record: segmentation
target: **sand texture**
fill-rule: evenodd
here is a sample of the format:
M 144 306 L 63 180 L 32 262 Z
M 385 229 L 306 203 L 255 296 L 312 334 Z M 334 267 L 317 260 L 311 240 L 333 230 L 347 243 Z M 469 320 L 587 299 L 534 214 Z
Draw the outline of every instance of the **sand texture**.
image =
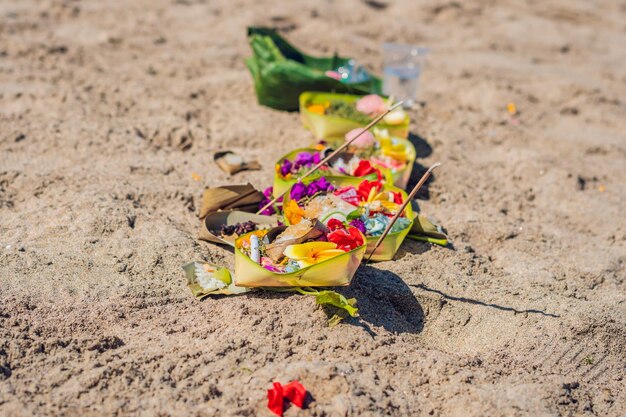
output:
M 273 381 L 300 380 L 314 397 L 307 410 L 288 409 L 285 416 L 626 416 L 626 287 L 626 3 L 619 1 L 558 0 L 550 1 L 333 1 L 305 2 L 169 0 L 105 1 L 20 1 L 0 2 L 0 416 L 272 415 L 266 408 L 266 391 Z M 194 259 L 232 266 L 231 251 L 197 240 L 199 204 L 204 187 L 248 181 L 261 188 L 272 183 L 274 161 L 287 151 L 311 143 L 296 114 L 259 107 L 243 59 L 250 55 L 245 28 L 251 24 L 273 25 L 307 53 L 352 55 L 378 73 L 382 73 L 381 41 L 393 41 L 428 46 L 433 51 L 420 83 L 420 104 L 411 111 L 411 132 L 419 157 L 411 184 L 435 161 L 444 163 L 419 197 L 420 210 L 447 228 L 454 246 L 446 249 L 416 242 L 406 242 L 393 261 L 368 265 L 357 272 L 358 285 L 339 290 L 358 299 L 361 317 L 328 329 L 326 313 L 310 297 L 265 293 L 195 300 L 187 288 L 181 265 Z M 212 153 L 228 148 L 263 164 L 263 170 L 227 176 L 213 164 Z M 507 111 L 507 103 L 514 102 L 519 112 L 514 118 Z

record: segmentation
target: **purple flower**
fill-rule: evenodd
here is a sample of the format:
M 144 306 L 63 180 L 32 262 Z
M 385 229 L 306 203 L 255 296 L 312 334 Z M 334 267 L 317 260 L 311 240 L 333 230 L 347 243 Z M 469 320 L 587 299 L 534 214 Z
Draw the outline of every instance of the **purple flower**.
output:
M 316 165 L 321 161 L 321 156 L 319 152 L 316 152 L 313 156 L 313 164 Z
M 361 231 L 364 235 L 366 232 L 366 228 L 365 224 L 362 220 L 357 218 L 358 219 L 353 219 L 349 224 L 354 227 L 355 227 Z
M 301 152 L 296 155 L 296 156 L 294 163 L 299 166 L 307 166 L 312 164 L 314 159 L 313 155 L 307 152 Z
M 321 177 L 309 183 L 307 190 L 307 196 L 313 196 L 319 192 L 323 192 L 332 191 L 333 187 L 326 179 L 325 177 Z
M 292 187 L 290 193 L 290 198 L 296 202 L 307 196 L 307 186 L 301 182 L 296 182 Z
M 259 213 L 261 215 L 273 215 L 275 212 L 274 206 L 269 206 L 264 210 Z M 271 201 L 271 199 L 263 199 L 259 204 L 259 209 L 263 208 L 263 207 Z
M 324 184 L 325 178 L 321 177 L 313 181 L 308 185 L 307 192 L 308 196 L 312 196 L 321 191 L 324 191 Z
M 271 186 L 269 187 L 267 187 L 263 192 L 263 194 L 267 199 L 271 199 L 273 191 L 273 187 Z M 264 203 L 267 204 L 267 202 Z
M 288 159 L 284 159 L 282 163 L 280 168 L 280 172 L 283 177 L 290 173 L 292 168 L 292 164 Z

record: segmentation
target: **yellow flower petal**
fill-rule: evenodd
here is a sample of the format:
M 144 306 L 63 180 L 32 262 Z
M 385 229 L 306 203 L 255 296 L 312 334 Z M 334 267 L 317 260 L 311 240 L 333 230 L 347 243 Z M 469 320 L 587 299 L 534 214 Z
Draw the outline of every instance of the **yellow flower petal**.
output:
M 397 160 L 402 160 L 400 161 L 406 160 L 406 155 L 407 149 L 405 144 L 401 143 L 393 144 L 390 139 L 384 139 L 380 141 L 381 145 L 381 149 L 383 154 Z
M 308 111 L 321 115 L 324 115 L 325 111 L 325 109 L 324 105 L 320 104 L 312 104 L 307 107 Z
M 325 251 L 334 249 L 338 248 L 336 244 L 331 242 L 308 242 L 300 244 L 290 245 L 283 251 L 284 255 L 292 259 L 297 260 L 301 260 L 309 258 L 314 258 L 318 254 Z
M 285 205 L 283 209 L 285 217 L 289 223 L 289 224 L 293 225 L 297 224 L 301 221 L 305 214 L 304 210 L 298 206 L 298 204 L 293 200 L 289 200 Z
M 331 242 L 307 242 L 309 243 L 298 244 L 289 246 L 285 249 L 284 254 L 286 257 L 297 261 L 302 268 L 313 265 L 317 263 L 325 261 L 334 257 L 345 253 L 345 251 L 338 249 L 336 244 Z
M 372 202 L 376 196 L 377 195 L 377 191 L 376 187 L 372 187 L 372 189 L 371 189 L 367 199 L 367 202 Z
M 382 201 L 381 203 L 384 208 L 389 212 L 395 213 L 399 208 L 401 206 L 391 201 Z
M 339 255 L 346 253 L 346 252 L 340 249 L 331 249 L 320 252 L 313 258 L 308 258 L 297 261 L 301 267 L 305 267 L 321 262 L 325 261 Z

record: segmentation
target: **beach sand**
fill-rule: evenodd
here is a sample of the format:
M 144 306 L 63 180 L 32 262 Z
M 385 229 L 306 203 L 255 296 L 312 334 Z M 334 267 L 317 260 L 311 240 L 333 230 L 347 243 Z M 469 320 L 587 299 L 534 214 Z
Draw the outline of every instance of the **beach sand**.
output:
M 115 1 L 26 1 L 0 2 L 0 416 L 268 415 L 266 393 L 272 381 L 300 380 L 314 397 L 307 410 L 287 409 L 286 416 L 516 416 L 625 415 L 626 275 L 626 3 L 619 1 L 337 1 L 305 2 L 161 0 Z M 274 161 L 287 151 L 312 142 L 298 115 L 258 106 L 244 58 L 250 55 L 246 39 L 246 25 L 273 25 L 306 53 L 351 55 L 378 73 L 382 72 L 381 42 L 392 41 L 427 46 L 433 51 L 420 81 L 419 104 L 409 113 L 419 157 L 412 184 L 432 162 L 444 163 L 419 199 L 421 211 L 446 228 L 454 246 L 445 248 L 409 241 L 392 261 L 367 265 L 357 272 L 358 285 L 339 290 L 358 299 L 361 316 L 329 329 L 326 314 L 309 296 L 265 293 L 195 300 L 187 288 L 181 264 L 197 259 L 232 267 L 232 252 L 197 240 L 199 204 L 204 187 L 249 182 L 260 188 L 271 185 Z M 228 177 L 213 164 L 212 153 L 226 148 L 261 162 L 264 169 Z M 512 116 L 506 108 L 513 101 L 519 113 Z

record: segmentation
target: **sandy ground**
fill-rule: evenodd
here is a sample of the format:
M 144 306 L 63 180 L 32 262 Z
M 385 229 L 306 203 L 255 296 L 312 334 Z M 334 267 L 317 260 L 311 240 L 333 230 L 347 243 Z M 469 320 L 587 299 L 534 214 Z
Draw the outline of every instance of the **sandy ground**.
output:
M 0 11 L 0 415 L 250 415 L 269 416 L 265 395 L 273 380 L 300 379 L 315 398 L 308 410 L 288 409 L 286 416 L 625 415 L 626 278 L 626 3 L 619 1 L 560 0 L 432 2 L 321 1 L 278 5 L 268 1 L 2 1 Z M 198 205 L 204 186 L 250 181 L 261 188 L 271 183 L 273 162 L 286 151 L 312 140 L 295 114 L 258 107 L 243 59 L 250 54 L 244 33 L 247 24 L 275 25 L 306 51 L 319 54 L 339 50 L 381 71 L 380 43 L 385 40 L 425 45 L 433 52 L 421 82 L 420 106 L 411 112 L 413 139 L 418 148 L 420 169 L 438 160 L 444 164 L 419 200 L 422 211 L 446 226 L 454 245 L 447 249 L 409 241 L 392 261 L 362 268 L 356 277 L 361 284 L 341 291 L 358 299 L 362 318 L 328 329 L 325 314 L 310 297 L 260 294 L 195 301 L 186 287 L 181 264 L 197 259 L 232 266 L 231 252 L 196 240 Z M 212 162 L 213 151 L 231 149 L 260 160 L 264 170 L 227 177 Z M 520 112 L 514 121 L 505 110 L 514 101 Z

